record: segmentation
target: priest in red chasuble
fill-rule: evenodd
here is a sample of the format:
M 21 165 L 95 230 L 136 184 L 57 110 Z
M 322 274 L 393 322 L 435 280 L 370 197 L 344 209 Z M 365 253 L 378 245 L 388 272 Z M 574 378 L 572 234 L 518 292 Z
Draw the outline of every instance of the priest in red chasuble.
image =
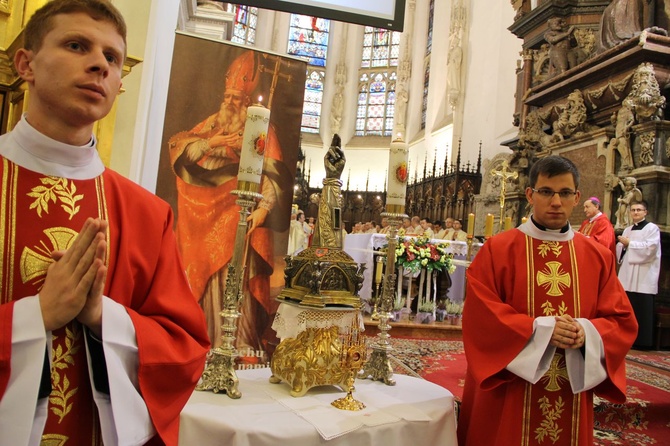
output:
M 601 205 L 600 200 L 596 197 L 591 197 L 584 202 L 584 213 L 587 219 L 582 222 L 578 232 L 601 244 L 612 251 L 615 255 L 616 245 L 616 240 L 613 226 L 606 215 L 602 213 L 600 209 Z
M 16 71 L 29 88 L 27 111 L 12 131 L 0 137 L 0 176 L 2 191 L 0 203 L 0 421 L 0 445 L 109 445 L 178 444 L 179 414 L 202 373 L 209 346 L 204 317 L 188 285 L 173 233 L 173 214 L 168 204 L 115 172 L 105 168 L 97 152 L 92 126 L 109 112 L 121 87 L 121 76 L 126 53 L 126 27 L 122 15 L 106 0 L 53 0 L 36 11 L 24 29 L 25 47 L 17 50 L 14 60 Z
M 608 249 L 573 231 L 567 219 L 579 201 L 579 172 L 570 160 L 556 156 L 549 156 L 537 161 L 532 167 L 526 196 L 533 209 L 531 218 L 516 229 L 506 231 L 488 240 L 477 254 L 467 273 L 467 289 L 463 317 L 463 339 L 468 366 L 458 428 L 459 445 L 593 445 L 593 393 L 614 402 L 624 403 L 626 394 L 625 357 L 636 337 L 637 324 L 630 304 L 616 274 L 614 257 Z

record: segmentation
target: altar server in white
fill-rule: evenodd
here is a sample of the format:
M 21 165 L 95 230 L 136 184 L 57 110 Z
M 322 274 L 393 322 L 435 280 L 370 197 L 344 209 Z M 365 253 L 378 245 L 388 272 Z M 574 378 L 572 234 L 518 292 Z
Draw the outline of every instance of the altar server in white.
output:
M 651 348 L 653 341 L 653 328 L 654 298 L 658 291 L 658 284 L 661 262 L 661 244 L 660 231 L 657 225 L 646 220 L 648 211 L 646 201 L 632 202 L 629 208 L 633 224 L 625 229 L 622 235 L 618 237 L 618 242 L 616 248 L 616 255 L 620 265 L 618 276 L 631 301 L 639 326 L 638 336 L 633 348 Z

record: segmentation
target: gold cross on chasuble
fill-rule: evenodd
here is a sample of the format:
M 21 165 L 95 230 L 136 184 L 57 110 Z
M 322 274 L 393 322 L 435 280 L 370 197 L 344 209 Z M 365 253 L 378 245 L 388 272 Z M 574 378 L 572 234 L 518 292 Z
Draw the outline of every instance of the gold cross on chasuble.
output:
M 548 289 L 547 294 L 551 296 L 561 296 L 563 293 L 563 288 L 569 287 L 571 283 L 570 275 L 562 270 L 562 263 L 555 261 L 551 261 L 546 264 L 547 270 L 537 272 L 537 284 Z

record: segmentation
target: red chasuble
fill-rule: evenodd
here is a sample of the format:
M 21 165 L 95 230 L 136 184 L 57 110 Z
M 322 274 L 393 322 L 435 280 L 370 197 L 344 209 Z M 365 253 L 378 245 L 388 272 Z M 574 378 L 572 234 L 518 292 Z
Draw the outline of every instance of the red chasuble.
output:
M 591 222 L 589 219 L 584 220 L 578 232 L 587 236 L 609 249 L 614 254 L 616 254 L 616 239 L 614 229 L 606 215 L 601 213 L 600 215 Z
M 565 351 L 557 348 L 549 369 L 535 385 L 506 370 L 506 366 L 518 355 L 532 337 L 534 319 L 541 316 L 569 315 L 590 320 L 602 338 L 605 354 L 604 362 L 608 377 L 594 389 L 598 395 L 615 402 L 624 402 L 626 385 L 624 358 L 635 337 L 637 326 L 629 303 L 616 275 L 614 259 L 604 248 L 577 234 L 569 241 L 545 241 L 528 236 L 517 228 L 494 237 L 486 242 L 467 271 L 467 289 L 463 320 L 463 337 L 468 366 L 458 429 L 459 445 L 592 445 L 593 427 L 593 391 L 572 394 L 565 363 Z
M 137 185 L 109 170 L 91 180 L 71 180 L 39 174 L 20 167 L 0 157 L 0 177 L 2 184 L 0 243 L 3 252 L 0 267 L 0 397 L 4 394 L 10 373 L 13 300 L 38 294 L 51 261 L 50 251 L 68 249 L 87 217 L 99 217 L 109 222 L 107 260 L 108 272 L 104 295 L 125 306 L 136 331 L 139 361 L 138 379 L 139 388 L 159 437 L 152 439 L 151 444 L 177 444 L 178 417 L 202 372 L 209 343 L 203 315 L 186 281 L 173 233 L 173 214 L 168 205 Z M 89 382 L 83 328 L 75 321 L 53 332 L 52 392 L 49 398 L 48 418 L 43 439 L 67 445 L 100 444 L 99 425 Z

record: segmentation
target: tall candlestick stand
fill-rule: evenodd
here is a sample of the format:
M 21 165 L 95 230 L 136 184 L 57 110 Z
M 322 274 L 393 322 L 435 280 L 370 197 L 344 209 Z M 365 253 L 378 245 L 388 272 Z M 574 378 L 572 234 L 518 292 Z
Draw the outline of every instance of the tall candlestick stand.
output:
M 472 257 L 473 235 L 468 233 L 466 241 L 467 246 L 466 261 L 470 262 L 472 259 Z
M 374 303 L 371 315 L 371 319 L 375 321 L 379 320 L 379 306 L 381 295 L 381 286 L 383 277 L 383 273 L 384 267 L 381 255 L 377 255 L 377 257 L 375 261 L 376 265 L 374 280 Z
M 396 381 L 392 378 L 393 370 L 389 358 L 389 354 L 393 349 L 389 341 L 390 336 L 387 332 L 392 328 L 388 322 L 391 317 L 396 291 L 396 270 L 395 266 L 396 258 L 395 253 L 398 241 L 398 230 L 403 218 L 409 217 L 403 213 L 383 212 L 381 218 L 387 217 L 389 224 L 389 231 L 386 255 L 387 257 L 379 305 L 379 329 L 378 340 L 372 347 L 372 352 L 369 360 L 359 374 L 359 378 L 368 378 L 381 381 L 388 385 L 394 386 Z
M 237 321 L 240 315 L 240 305 L 243 298 L 244 256 L 248 226 L 247 219 L 257 199 L 261 199 L 262 195 L 254 191 L 246 190 L 234 190 L 230 193 L 238 196 L 236 203 L 240 208 L 240 217 L 237 227 L 233 255 L 229 265 L 224 289 L 222 290 L 223 300 L 222 310 L 219 314 L 222 319 L 222 345 L 210 350 L 205 368 L 200 383 L 196 386 L 196 390 L 205 391 L 210 390 L 215 393 L 224 392 L 231 398 L 239 399 L 242 395 L 238 388 L 239 381 L 235 371 L 235 360 L 238 355 L 237 350 L 234 344 Z

